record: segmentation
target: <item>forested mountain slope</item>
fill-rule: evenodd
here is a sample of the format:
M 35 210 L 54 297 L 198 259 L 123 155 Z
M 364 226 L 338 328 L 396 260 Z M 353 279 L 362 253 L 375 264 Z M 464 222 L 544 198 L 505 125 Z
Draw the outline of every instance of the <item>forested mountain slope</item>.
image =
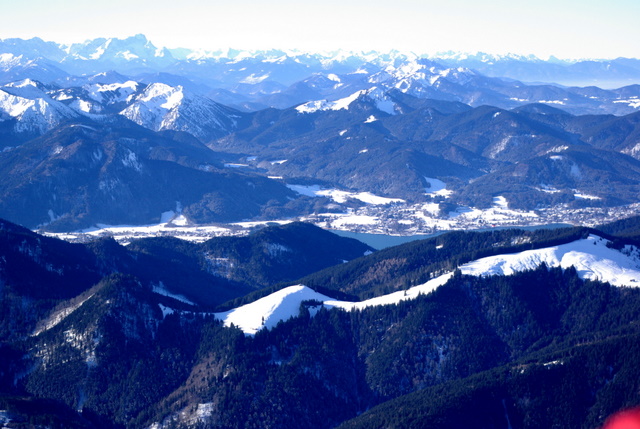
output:
M 327 233 L 302 224 L 264 229 L 250 237 L 196 245 L 172 239 L 140 240 L 125 248 L 109 240 L 82 246 L 45 238 L 11 224 L 3 223 L 6 268 L 31 265 L 30 270 L 3 270 L 2 304 L 7 316 L 3 320 L 1 390 L 10 396 L 15 416 L 24 416 L 24 398 L 49 398 L 82 412 L 73 418 L 43 411 L 32 416 L 51 421 L 66 419 L 72 427 L 183 427 L 334 427 L 341 424 L 373 427 L 425 425 L 429 427 L 466 424 L 460 407 L 478 408 L 477 427 L 596 426 L 609 414 L 621 408 L 640 403 L 633 380 L 639 379 L 633 349 L 640 312 L 639 289 L 589 280 L 581 268 L 544 264 L 497 275 L 476 275 L 471 270 L 482 261 L 494 260 L 587 242 L 582 253 L 621 255 L 618 261 L 636 261 L 636 242 L 589 229 L 530 231 L 508 230 L 479 233 L 453 233 L 364 255 L 365 246 L 326 237 Z M 228 327 L 199 301 L 195 277 L 170 280 L 171 267 L 188 271 L 198 266 L 205 251 L 217 258 L 234 257 L 248 269 L 238 271 L 235 286 L 251 272 L 256 283 L 271 284 L 297 274 L 288 255 L 277 266 L 269 263 L 273 243 L 313 256 L 310 246 L 330 261 L 351 247 L 358 258 L 305 278 L 305 284 L 324 285 L 323 292 L 331 299 L 357 293 L 364 298 L 399 290 L 400 300 L 344 310 L 315 299 L 297 301 L 289 316 L 249 335 L 234 326 Z M 415 294 L 406 288 L 460 266 L 429 293 Z M 43 290 L 39 278 L 33 279 L 31 292 L 26 288 L 32 273 L 59 281 L 58 289 Z M 70 288 L 71 276 L 81 277 L 70 268 L 86 270 L 86 281 Z M 71 263 L 52 258 L 58 245 Z M 255 275 L 257 267 L 265 267 L 262 277 Z M 12 316 L 23 313 L 20 325 Z

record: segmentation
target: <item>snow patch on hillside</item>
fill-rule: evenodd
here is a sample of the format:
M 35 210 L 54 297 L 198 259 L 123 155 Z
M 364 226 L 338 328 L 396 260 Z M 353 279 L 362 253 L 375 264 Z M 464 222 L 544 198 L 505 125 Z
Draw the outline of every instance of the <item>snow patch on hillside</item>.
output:
M 400 291 L 359 302 L 352 302 L 336 300 L 303 285 L 290 286 L 253 302 L 225 312 L 214 314 L 218 319 L 222 320 L 225 326 L 235 326 L 241 329 L 246 335 L 254 335 L 263 328 L 269 329 L 275 327 L 278 323 L 299 316 L 302 302 L 311 300 L 320 302 L 322 306 L 328 309 L 339 308 L 348 311 L 365 309 L 367 307 L 396 304 L 402 301 L 414 299 L 423 294 L 428 294 L 448 281 L 453 274 L 447 273 L 423 284 L 411 288 L 405 291 Z M 310 307 L 311 314 L 315 314 L 314 310 Z
M 425 295 L 433 291 L 440 286 L 444 285 L 452 277 L 453 273 L 448 273 L 430 280 L 423 284 L 410 288 L 405 291 L 400 291 L 359 302 L 353 302 L 330 300 L 324 303 L 329 307 L 334 307 L 341 308 L 348 311 L 355 310 L 361 310 L 370 307 L 397 304 L 402 301 L 414 299 L 421 295 Z
M 562 192 L 562 191 L 547 184 L 542 183 L 536 188 L 535 189 L 542 192 L 554 194 L 552 193 L 558 193 Z
M 126 167 L 132 168 L 137 171 L 140 172 L 142 171 L 142 165 L 138 159 L 135 153 L 130 150 L 127 149 L 128 153 L 122 158 L 122 164 Z
M 55 312 L 37 326 L 32 336 L 37 336 L 43 332 L 48 330 L 54 327 L 64 320 L 68 316 L 83 305 L 87 301 L 94 295 L 92 294 L 73 305 L 66 307 Z
M 269 78 L 270 74 L 271 73 L 267 73 L 263 75 L 261 75 L 251 74 L 251 75 L 247 77 L 242 80 L 240 80 L 240 83 L 250 84 L 254 85 L 260 83 Z
M 161 280 L 157 285 L 152 285 L 152 291 L 157 294 L 164 296 L 169 297 L 184 303 L 191 305 L 196 305 L 191 301 L 182 295 L 173 293 L 167 290 L 165 286 Z
M 574 198 L 576 199 L 595 200 L 600 200 L 601 198 L 597 196 L 587 194 L 581 193 L 583 192 L 574 191 Z
M 366 90 L 362 90 L 354 93 L 347 97 L 334 101 L 323 100 L 311 101 L 298 106 L 295 109 L 300 113 L 314 113 L 318 111 L 336 110 L 348 110 L 352 102 L 359 98 L 362 94 L 366 93 Z
M 453 193 L 453 191 L 447 190 L 445 182 L 435 178 L 425 177 L 424 178 L 427 183 L 426 190 L 426 195 L 433 197 L 441 196 L 447 198 Z
M 639 97 L 630 97 L 632 98 L 621 100 L 614 100 L 613 103 L 624 103 L 633 108 L 640 109 L 640 99 L 637 98 Z
M 395 102 L 388 97 L 385 90 L 374 86 L 372 88 L 358 91 L 344 98 L 333 101 L 323 100 L 311 101 L 297 106 L 296 109 L 299 113 L 314 113 L 318 111 L 339 110 L 348 110 L 352 103 L 359 99 L 373 103 L 377 109 L 390 115 L 395 115 L 397 106 Z M 369 118 L 373 117 L 372 114 Z
M 285 185 L 290 189 L 302 195 L 313 197 L 326 197 L 331 199 L 338 203 L 344 203 L 349 199 L 355 199 L 368 204 L 377 205 L 384 205 L 394 203 L 401 203 L 405 201 L 398 198 L 390 198 L 378 196 L 368 192 L 351 192 L 334 189 L 324 189 L 317 185 L 306 186 L 304 185 Z
M 215 314 L 218 319 L 222 320 L 225 326 L 235 326 L 241 329 L 246 335 L 254 335 L 263 328 L 269 329 L 275 327 L 278 323 L 299 316 L 301 304 L 305 301 L 318 301 L 326 308 L 340 308 L 348 311 L 359 310 L 369 307 L 375 306 L 396 304 L 405 300 L 416 299 L 419 295 L 429 293 L 447 282 L 451 277 L 453 273 L 448 273 L 406 291 L 401 291 L 359 302 L 352 302 L 336 300 L 303 285 L 290 286 L 253 302 L 229 311 Z
M 505 197 L 503 196 L 496 196 L 498 197 L 493 197 L 493 207 L 502 209 L 507 210 L 508 210 L 508 203 Z

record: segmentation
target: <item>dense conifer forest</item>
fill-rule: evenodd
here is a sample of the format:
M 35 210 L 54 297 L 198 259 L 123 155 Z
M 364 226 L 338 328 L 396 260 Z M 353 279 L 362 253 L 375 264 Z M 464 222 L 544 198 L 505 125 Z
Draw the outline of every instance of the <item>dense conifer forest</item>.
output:
M 140 428 L 156 423 L 165 428 L 310 428 L 357 427 L 597 428 L 610 413 L 640 403 L 640 366 L 639 357 L 640 290 L 581 279 L 577 270 L 545 266 L 507 276 L 474 277 L 456 271 L 448 282 L 429 294 L 395 304 L 350 311 L 325 308 L 320 301 L 303 301 L 298 316 L 249 337 L 236 327 L 226 327 L 212 315 L 211 304 L 193 293 L 188 303 L 177 296 L 199 279 L 189 275 L 180 289 L 158 293 L 154 276 L 167 272 L 153 258 L 185 268 L 202 267 L 207 254 L 244 260 L 246 273 L 254 272 L 268 288 L 220 307 L 229 308 L 291 283 L 285 275 L 273 277 L 287 263 L 268 252 L 255 254 L 268 243 L 283 242 L 283 233 L 291 246 L 317 232 L 305 225 L 268 228 L 246 240 L 213 240 L 201 246 L 168 239 L 138 241 L 125 248 L 108 239 L 84 245 L 72 245 L 3 223 L 2 250 L 0 405 L 24 427 L 34 423 L 54 427 Z M 585 228 L 527 231 L 456 232 L 364 255 L 365 247 L 354 247 L 361 256 L 295 280 L 337 297 L 365 298 L 404 289 L 480 257 L 568 243 L 595 233 L 610 239 L 610 246 L 619 248 L 636 243 L 632 219 L 603 228 L 607 233 Z M 318 253 L 337 254 L 349 242 L 327 240 Z M 248 279 L 241 274 L 233 282 Z

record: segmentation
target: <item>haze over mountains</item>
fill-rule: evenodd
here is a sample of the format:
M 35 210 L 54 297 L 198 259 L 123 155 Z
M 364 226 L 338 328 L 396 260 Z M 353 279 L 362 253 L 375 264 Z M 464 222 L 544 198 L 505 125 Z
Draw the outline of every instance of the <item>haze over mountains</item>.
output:
M 314 54 L 277 50 L 252 52 L 232 50 L 213 52 L 196 52 L 186 49 L 169 50 L 156 47 L 141 34 L 127 39 L 97 39 L 70 45 L 62 45 L 37 39 L 6 39 L 0 42 L 2 82 L 16 81 L 27 76 L 45 82 L 58 80 L 61 85 L 76 80 L 71 76 L 86 75 L 114 71 L 145 81 L 163 82 L 174 86 L 180 83 L 204 93 L 208 90 L 226 104 L 284 107 L 318 98 L 324 92 L 332 98 L 353 94 L 354 90 L 369 88 L 371 83 L 385 83 L 386 88 L 402 86 L 403 91 L 431 91 L 440 98 L 449 93 L 449 97 L 467 96 L 474 106 L 483 101 L 468 94 L 450 94 L 451 88 L 446 84 L 488 85 L 501 94 L 491 94 L 496 101 L 510 104 L 498 107 L 509 107 L 542 100 L 557 103 L 565 102 L 566 92 L 543 85 L 536 85 L 533 90 L 539 93 L 531 98 L 518 82 L 488 79 L 494 77 L 520 81 L 571 84 L 572 80 L 584 86 L 592 85 L 608 88 L 628 86 L 639 81 L 640 62 L 633 59 L 566 61 L 553 58 L 547 61 L 531 56 L 493 56 L 479 53 L 474 55 L 447 53 L 427 58 L 410 53 L 388 52 Z M 340 90 L 320 81 L 320 76 L 307 80 L 317 73 L 323 74 L 326 82 L 328 75 L 348 75 L 349 82 L 341 82 Z M 595 101 L 583 100 L 588 105 L 595 107 Z M 585 94 L 576 94 L 568 93 L 578 99 Z
M 358 198 L 320 198 L 299 185 L 377 195 L 382 202 L 428 203 L 430 216 L 447 220 L 451 213 L 492 206 L 498 196 L 510 208 L 526 211 L 563 206 L 570 208 L 619 206 L 635 203 L 640 181 L 638 125 L 640 85 L 607 90 L 594 87 L 564 87 L 552 84 L 527 85 L 511 78 L 489 77 L 489 66 L 548 68 L 548 79 L 587 72 L 593 77 L 595 64 L 551 62 L 529 57 L 446 56 L 436 60 L 398 53 L 338 54 L 332 56 L 274 51 L 251 53 L 236 51 L 204 53 L 158 49 L 142 35 L 124 39 L 98 39 L 68 46 L 37 40 L 6 39 L 0 42 L 0 104 L 1 166 L 5 180 L 0 190 L 0 216 L 33 228 L 41 226 L 59 230 L 83 229 L 96 224 L 156 224 L 164 211 L 181 213 L 194 223 L 284 218 L 340 211 L 364 205 Z M 634 61 L 596 62 L 604 79 L 638 79 L 640 69 Z M 35 197 L 39 203 L 24 210 Z

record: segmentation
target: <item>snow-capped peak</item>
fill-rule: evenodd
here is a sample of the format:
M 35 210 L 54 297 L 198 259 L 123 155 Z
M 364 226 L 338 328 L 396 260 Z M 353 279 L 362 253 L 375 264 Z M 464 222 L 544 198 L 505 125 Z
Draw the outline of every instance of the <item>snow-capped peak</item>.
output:
M 428 58 L 439 60 L 462 61 L 476 61 L 486 63 L 491 63 L 499 61 L 511 60 L 520 61 L 538 62 L 542 60 L 534 55 L 523 55 L 511 53 L 501 54 L 495 54 L 480 52 L 471 53 L 467 52 L 445 51 L 447 52 L 438 52 L 432 55 L 429 55 Z
M 137 92 L 141 85 L 140 83 L 130 80 L 123 83 L 101 84 L 92 84 L 83 86 L 83 89 L 86 90 L 90 98 L 101 103 L 105 102 L 108 104 L 127 101 L 131 96 Z
M 153 83 L 148 86 L 138 95 L 134 98 L 132 103 L 125 109 L 120 114 L 143 126 L 157 131 L 166 128 L 165 119 L 166 115 L 172 110 L 177 108 L 181 103 L 184 97 L 183 88 L 180 86 L 174 87 L 161 83 Z
M 416 60 L 413 61 L 405 62 L 398 67 L 393 65 L 389 65 L 384 71 L 400 79 L 415 76 L 421 73 L 424 77 L 424 70 L 428 68 L 423 64 Z
M 39 86 L 37 82 L 29 78 L 27 78 L 20 81 L 12 82 L 5 85 L 5 87 L 23 88 L 29 86 L 38 88 L 37 87 Z
M 108 48 L 111 43 L 113 39 L 107 39 L 107 41 L 102 45 L 97 48 L 96 51 L 89 55 L 89 58 L 94 60 L 102 57 Z
M 477 73 L 465 67 L 460 67 L 448 68 L 425 59 L 416 58 L 410 61 L 405 61 L 398 64 L 390 64 L 381 71 L 370 76 L 369 82 L 389 88 L 395 88 L 403 92 L 420 97 L 427 87 L 437 87 L 441 84 L 443 79 L 463 85 L 469 82 Z
M 376 86 L 369 89 L 357 91 L 347 97 L 333 101 L 321 100 L 308 102 L 296 107 L 296 110 L 300 113 L 313 113 L 318 111 L 339 110 L 348 110 L 352 103 L 359 99 L 372 102 L 374 103 L 377 109 L 391 115 L 396 114 L 396 104 L 386 95 L 386 91 Z
M 56 126 L 63 120 L 69 118 L 76 117 L 77 113 L 67 106 L 50 98 L 46 93 L 36 86 L 28 84 L 23 86 L 7 86 L 0 88 L 0 118 L 9 117 L 14 118 L 18 120 L 14 127 L 15 131 L 19 133 L 24 132 L 36 132 L 41 134 Z
M 19 65 L 23 59 L 22 55 L 16 56 L 10 53 L 2 53 L 0 56 L 0 71 L 7 71 L 14 67 Z
M 32 100 L 42 98 L 40 99 L 50 100 L 46 87 L 39 82 L 38 82 L 28 78 L 18 81 L 9 83 L 2 86 L 2 89 L 11 94 L 19 97 L 23 97 Z
M 174 87 L 163 83 L 152 83 L 141 91 L 131 95 L 126 101 L 130 103 L 120 114 L 144 127 L 157 131 L 169 129 L 188 132 L 197 137 L 207 141 L 216 136 L 225 135 L 234 130 L 237 125 L 238 112 L 220 105 L 209 99 L 189 92 L 179 85 Z
M 147 103 L 153 102 L 159 105 L 161 108 L 169 110 L 177 106 L 184 97 L 183 88 L 180 86 L 173 87 L 162 83 L 152 83 L 145 89 L 138 100 Z

